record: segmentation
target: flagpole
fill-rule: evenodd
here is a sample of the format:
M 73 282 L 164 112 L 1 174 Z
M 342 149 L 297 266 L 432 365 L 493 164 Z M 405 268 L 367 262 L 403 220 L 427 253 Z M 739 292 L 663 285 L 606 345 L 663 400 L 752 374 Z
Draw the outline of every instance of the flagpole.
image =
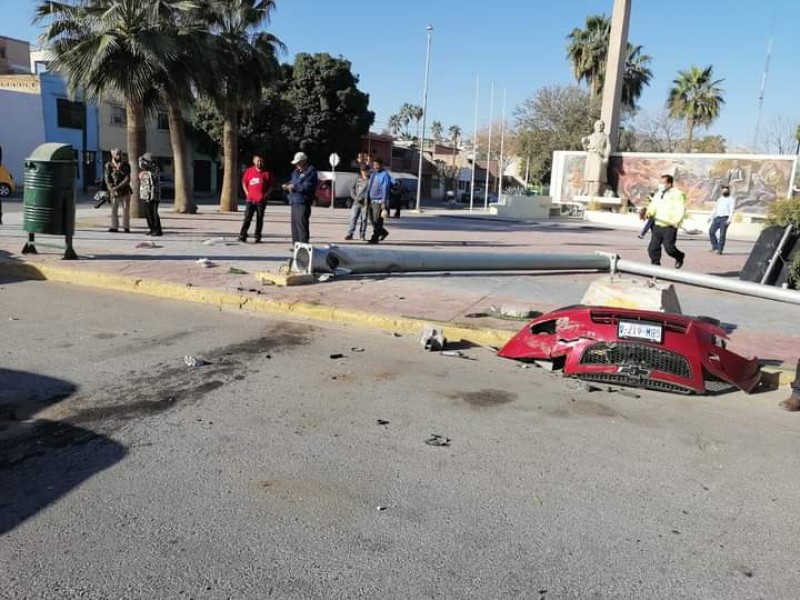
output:
M 491 88 L 489 122 L 489 135 L 487 153 L 487 161 L 486 178 L 484 192 L 484 210 L 488 212 L 488 200 L 491 165 L 491 148 L 492 140 L 493 118 L 494 90 L 494 84 L 492 81 Z
M 474 195 L 475 175 L 477 156 L 477 150 L 478 144 L 477 140 L 478 116 L 479 92 L 479 74 L 476 78 L 475 103 L 474 121 L 472 147 L 472 163 L 470 189 L 470 205 L 469 210 L 473 212 L 474 202 Z
M 504 147 L 504 137 L 505 125 L 506 107 L 507 89 L 504 87 L 503 94 L 502 114 L 501 127 L 501 133 L 500 154 L 498 164 L 499 177 L 498 188 L 498 202 L 501 200 L 503 188 L 503 179 L 504 171 L 503 167 Z

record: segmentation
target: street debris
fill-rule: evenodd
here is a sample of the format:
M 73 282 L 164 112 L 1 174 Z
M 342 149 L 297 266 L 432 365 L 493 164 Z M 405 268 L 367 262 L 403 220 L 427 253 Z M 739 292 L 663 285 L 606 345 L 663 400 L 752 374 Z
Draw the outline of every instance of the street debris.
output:
M 144 241 L 137 244 L 136 244 L 135 248 L 140 249 L 151 249 L 159 248 L 163 247 L 159 245 L 154 242 L 150 241 Z
M 202 359 L 188 355 L 184 356 L 184 362 L 188 367 L 193 368 L 200 367 L 204 366 L 208 364 L 208 362 Z
M 387 510 L 387 507 L 379 505 L 378 507 L 377 505 L 377 511 L 381 512 Z
M 439 351 L 444 349 L 447 342 L 442 331 L 430 325 L 427 325 L 423 328 L 419 342 L 426 351 Z
M 214 263 L 206 258 L 201 258 L 196 261 L 198 265 L 204 268 L 209 268 L 214 267 L 217 265 Z
M 440 352 L 440 355 L 450 357 L 455 357 L 464 359 L 469 360 L 477 360 L 477 359 L 470 357 L 464 353 L 460 351 L 456 350 L 445 350 Z
M 234 267 L 229 267 L 228 274 L 242 275 L 246 275 L 247 271 Z
M 385 426 L 389 424 L 390 422 L 387 420 L 381 419 L 377 419 L 377 424 L 380 425 Z
M 227 246 L 228 242 L 224 238 L 220 237 L 216 237 L 214 238 L 210 238 L 203 241 L 202 244 L 206 246 Z
M 497 318 L 509 320 L 528 320 L 540 316 L 542 312 L 515 306 L 504 306 L 491 305 L 485 315 Z
M 352 347 L 350 348 L 351 352 L 361 353 L 360 352 L 365 352 L 365 349 L 360 347 Z
M 393 332 L 393 337 L 398 338 L 402 337 L 402 334 L 401 334 L 397 332 Z
M 12 316 L 7 320 L 12 321 L 16 321 L 20 319 L 17 317 Z
M 330 359 L 335 359 L 333 360 L 345 358 L 345 355 L 341 353 L 334 353 L 329 355 Z
M 322 274 L 317 277 L 317 281 L 320 282 L 326 282 L 330 280 L 333 276 L 332 274 Z
M 439 434 L 431 434 L 431 437 L 429 439 L 425 440 L 425 444 L 436 447 L 446 447 L 450 446 L 451 439 L 443 436 Z

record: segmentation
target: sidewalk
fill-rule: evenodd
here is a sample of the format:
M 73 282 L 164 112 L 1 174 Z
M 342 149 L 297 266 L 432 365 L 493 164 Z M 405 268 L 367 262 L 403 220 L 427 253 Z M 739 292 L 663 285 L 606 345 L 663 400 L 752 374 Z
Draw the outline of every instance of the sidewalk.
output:
M 266 211 L 264 244 L 240 243 L 236 241 L 243 213 L 218 213 L 215 205 L 202 205 L 197 215 L 180 215 L 163 206 L 161 213 L 165 237 L 147 238 L 143 218 L 133 221 L 131 234 L 107 232 L 109 220 L 107 207 L 96 210 L 83 202 L 78 206 L 74 247 L 81 260 L 62 262 L 63 237 L 36 236 L 38 255 L 21 255 L 27 233 L 22 231 L 21 199 L 4 200 L 4 225 L 0 226 L 0 276 L 25 275 L 172 298 L 211 303 L 249 310 L 309 317 L 409 333 L 417 333 L 421 322 L 434 321 L 443 324 L 448 337 L 498 345 L 521 327 L 523 323 L 482 316 L 492 305 L 544 312 L 580 301 L 590 282 L 605 275 L 597 273 L 532 273 L 406 274 L 340 277 L 313 284 L 286 288 L 263 285 L 254 275 L 261 271 L 278 271 L 290 258 L 289 207 L 270 204 Z M 400 219 L 388 219 L 389 238 L 380 246 L 422 250 L 445 249 L 458 252 L 587 254 L 597 251 L 614 252 L 628 260 L 647 262 L 646 241 L 637 239 L 638 229 L 573 221 L 511 222 L 480 218 L 480 213 L 434 208 L 419 214 L 405 211 Z M 713 316 L 734 327 L 730 348 L 740 354 L 757 357 L 793 370 L 800 347 L 800 323 L 797 306 L 676 284 L 678 295 L 684 314 Z M 679 235 L 679 245 L 687 254 L 686 270 L 736 278 L 753 244 L 752 239 L 730 239 L 724 256 L 709 253 L 706 235 Z M 344 209 L 314 208 L 311 219 L 312 244 L 364 244 L 344 241 L 349 210 Z M 217 266 L 204 268 L 195 262 L 205 257 Z M 142 242 L 155 242 L 159 248 L 136 248 Z M 14 307 L 3 307 L 10 317 Z

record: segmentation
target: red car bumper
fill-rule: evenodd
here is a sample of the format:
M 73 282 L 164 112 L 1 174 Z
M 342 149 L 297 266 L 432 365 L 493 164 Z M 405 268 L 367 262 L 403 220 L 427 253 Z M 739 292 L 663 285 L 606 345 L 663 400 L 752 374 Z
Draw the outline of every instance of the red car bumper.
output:
M 733 386 L 750 393 L 758 384 L 762 376 L 757 358 L 747 359 L 726 349 L 728 333 L 717 324 L 696 318 L 665 313 L 608 307 L 573 306 L 561 309 L 532 320 L 499 351 L 499 356 L 521 360 L 549 360 L 563 366 L 564 373 L 579 378 L 681 393 L 703 393 Z

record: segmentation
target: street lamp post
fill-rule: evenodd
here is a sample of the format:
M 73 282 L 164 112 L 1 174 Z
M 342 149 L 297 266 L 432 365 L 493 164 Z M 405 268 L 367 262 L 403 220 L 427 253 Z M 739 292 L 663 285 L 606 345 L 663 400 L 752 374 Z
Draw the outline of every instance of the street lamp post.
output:
M 431 45 L 433 28 L 430 23 L 426 28 L 427 34 L 427 39 L 426 62 L 423 92 L 423 100 L 422 107 L 423 111 L 422 118 L 422 127 L 421 136 L 419 142 L 419 158 L 418 177 L 416 203 L 416 211 L 420 211 L 422 187 L 422 167 L 423 157 L 422 153 L 424 144 L 425 133 L 427 113 L 427 104 Z

